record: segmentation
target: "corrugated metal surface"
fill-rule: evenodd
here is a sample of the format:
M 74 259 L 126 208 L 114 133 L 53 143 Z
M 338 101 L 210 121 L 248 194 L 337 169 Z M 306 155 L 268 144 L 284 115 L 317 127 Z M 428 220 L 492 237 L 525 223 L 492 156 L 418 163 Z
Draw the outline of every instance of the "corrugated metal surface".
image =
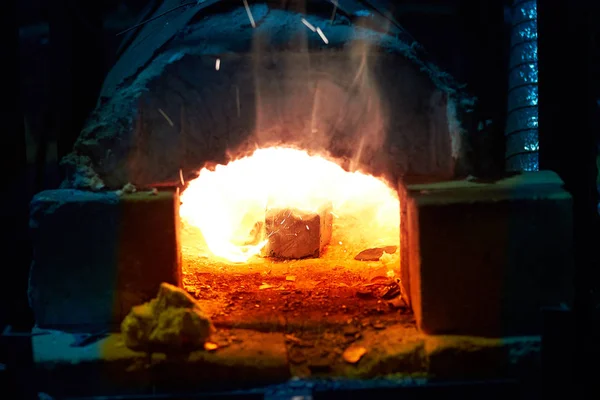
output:
M 516 0 L 513 5 L 512 14 L 511 46 L 509 64 L 509 79 L 506 132 L 506 167 L 508 171 L 535 171 L 539 169 L 538 154 L 539 147 L 538 136 L 538 76 L 537 53 L 537 4 L 535 0 Z

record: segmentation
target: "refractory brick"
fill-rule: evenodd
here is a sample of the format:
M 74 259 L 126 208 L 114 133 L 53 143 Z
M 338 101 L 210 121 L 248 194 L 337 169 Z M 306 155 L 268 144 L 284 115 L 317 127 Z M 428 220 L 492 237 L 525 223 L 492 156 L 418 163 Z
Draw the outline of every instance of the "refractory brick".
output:
M 64 189 L 45 191 L 36 195 L 32 201 L 30 222 L 34 246 L 34 256 L 30 272 L 29 297 L 37 325 L 41 327 L 64 329 L 98 329 L 106 327 L 117 327 L 133 306 L 147 301 L 154 297 L 161 283 L 181 284 L 180 246 L 178 236 L 179 218 L 178 214 L 179 198 L 176 191 L 142 192 L 118 195 L 114 192 L 95 193 L 84 191 Z
M 402 270 L 403 288 L 413 310 L 420 329 L 429 334 L 450 334 L 491 336 L 540 334 L 541 325 L 541 308 L 546 307 L 571 306 L 573 298 L 573 263 L 572 200 L 558 176 L 551 171 L 528 172 L 492 183 L 477 183 L 468 180 L 422 184 L 401 184 L 403 211 L 401 224 Z

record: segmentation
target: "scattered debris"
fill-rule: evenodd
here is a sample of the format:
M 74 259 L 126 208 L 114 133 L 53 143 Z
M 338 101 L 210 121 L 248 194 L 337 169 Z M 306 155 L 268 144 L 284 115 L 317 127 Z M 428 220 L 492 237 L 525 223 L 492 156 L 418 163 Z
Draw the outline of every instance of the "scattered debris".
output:
M 385 329 L 385 325 L 380 321 L 374 321 L 376 322 L 372 323 L 372 327 L 377 330 L 380 330 Z
M 156 188 L 152 188 L 149 193 L 151 195 L 156 195 L 158 194 L 158 190 Z
M 360 261 L 379 261 L 384 253 L 393 254 L 397 251 L 397 246 L 387 246 L 383 247 L 380 247 L 367 249 L 362 251 L 355 256 L 354 259 Z
M 408 307 L 406 303 L 402 297 L 400 296 L 399 296 L 392 299 L 387 302 L 388 306 L 393 309 L 406 308 Z
M 214 351 L 218 349 L 219 347 L 220 346 L 216 343 L 212 342 L 205 342 L 204 345 L 204 349 L 207 351 Z
M 134 193 L 137 191 L 136 187 L 132 184 L 130 183 L 128 183 L 124 185 L 122 189 L 123 193 L 125 193 L 129 194 Z
M 285 337 L 286 341 L 292 343 L 293 345 L 294 346 L 302 348 L 312 348 L 314 347 L 314 343 L 312 341 L 308 340 L 301 339 L 291 334 L 286 334 Z
M 124 194 L 131 194 L 136 192 L 137 191 L 136 187 L 132 184 L 130 183 L 128 183 L 124 185 L 122 189 L 116 191 L 116 193 L 119 197 L 120 196 Z
M 184 185 L 185 187 L 185 181 L 184 181 L 182 169 L 180 167 L 179 172 L 180 181 L 183 187 Z
M 269 268 L 258 268 L 254 271 L 241 273 L 224 273 L 215 266 L 215 272 L 208 273 L 197 270 L 184 276 L 185 287 L 193 293 L 214 323 L 220 326 L 229 326 L 236 321 L 242 321 L 252 328 L 263 329 L 266 323 L 271 329 L 278 330 L 288 326 L 282 333 L 288 348 L 296 347 L 303 351 L 308 360 L 313 359 L 312 350 L 325 348 L 332 353 L 334 349 L 339 349 L 338 362 L 345 363 L 341 357 L 343 350 L 352 343 L 358 344 L 369 332 L 374 333 L 373 324 L 381 323 L 388 329 L 392 321 L 408 321 L 412 313 L 401 299 L 399 281 L 395 278 L 391 279 L 386 276 L 387 268 L 371 268 L 353 271 L 334 263 L 318 266 L 321 260 L 282 262 L 278 264 L 264 263 Z M 323 335 L 311 335 L 313 327 L 322 323 Z M 190 261 L 189 269 L 208 262 L 202 259 Z M 210 340 L 220 345 L 219 333 L 210 336 Z M 303 370 L 308 373 L 308 362 L 303 364 Z M 272 268 L 271 274 L 266 273 Z
M 231 337 L 229 338 L 232 343 L 242 343 L 243 341 L 243 340 L 234 335 L 233 336 L 229 336 Z
M 367 353 L 367 349 L 363 347 L 357 346 L 350 346 L 343 352 L 342 356 L 344 360 L 345 361 L 351 364 L 355 364 L 359 362 L 362 357 Z
M 92 333 L 78 334 L 74 334 L 75 340 L 70 346 L 73 347 L 84 347 L 90 344 L 92 344 L 108 336 L 109 334 L 109 330 L 105 329 L 98 332 Z
M 260 287 L 259 285 L 259 290 L 263 290 L 268 289 L 273 287 L 275 286 L 265 283 L 263 283 Z
M 395 280 L 386 278 L 385 280 L 379 279 L 384 277 L 375 277 L 371 283 L 364 284 L 362 287 L 357 289 L 356 296 L 363 299 L 378 298 L 386 300 L 390 300 L 399 297 L 401 293 L 401 289 L 399 285 Z
M 354 342 L 362 337 L 362 333 L 358 332 L 353 335 L 349 336 L 344 336 L 344 342 L 347 346 L 348 345 Z
M 387 289 L 383 295 L 381 296 L 382 298 L 387 300 L 395 298 L 399 296 L 400 294 L 400 286 L 395 282 L 392 283 L 387 285 Z
M 292 342 L 299 344 L 301 343 L 301 340 L 293 335 L 289 334 L 286 334 L 285 337 L 286 340 Z
M 190 351 L 202 346 L 215 330 L 210 320 L 203 312 L 194 298 L 182 289 L 167 283 L 162 283 L 156 298 L 138 306 L 134 306 L 131 311 L 122 322 L 121 327 L 126 346 L 135 351 L 159 352 L 188 350 Z

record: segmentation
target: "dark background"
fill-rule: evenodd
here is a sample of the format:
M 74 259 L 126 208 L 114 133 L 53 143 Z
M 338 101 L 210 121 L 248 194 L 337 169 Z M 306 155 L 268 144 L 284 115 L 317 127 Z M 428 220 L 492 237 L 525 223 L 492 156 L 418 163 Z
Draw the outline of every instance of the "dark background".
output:
M 142 13 L 150 11 L 160 0 L 54 0 L 9 0 L 3 2 L 0 14 L 0 36 L 3 57 L 2 88 L 2 171 L 4 175 L 2 202 L 4 250 L 0 327 L 10 323 L 15 329 L 27 330 L 33 324 L 26 297 L 28 271 L 31 251 L 28 236 L 28 203 L 32 195 L 41 190 L 58 187 L 62 176 L 57 161 L 70 150 L 87 116 L 94 106 L 104 76 L 119 54 L 123 36 L 117 37 L 117 33 L 137 23 Z M 599 71 L 598 24 L 600 6 L 597 1 L 572 0 L 558 4 L 554 1 L 540 0 L 538 8 L 539 40 L 539 107 L 540 167 L 558 172 L 574 199 L 574 223 L 577 297 L 575 313 L 557 317 L 559 322 L 550 325 L 559 350 L 550 362 L 563 363 L 560 373 L 568 382 L 574 379 L 585 381 L 600 367 L 588 367 L 590 350 L 597 349 L 600 276 L 596 247 L 598 240 L 597 188 L 598 100 L 600 93 L 596 76 Z M 378 0 L 424 47 L 432 59 L 462 82 L 479 100 L 471 123 L 490 120 L 494 122 L 484 132 L 472 132 L 475 171 L 481 175 L 496 175 L 502 171 L 504 163 L 503 133 L 506 110 L 508 36 L 510 22 L 507 18 L 508 0 L 408 0 L 402 1 Z

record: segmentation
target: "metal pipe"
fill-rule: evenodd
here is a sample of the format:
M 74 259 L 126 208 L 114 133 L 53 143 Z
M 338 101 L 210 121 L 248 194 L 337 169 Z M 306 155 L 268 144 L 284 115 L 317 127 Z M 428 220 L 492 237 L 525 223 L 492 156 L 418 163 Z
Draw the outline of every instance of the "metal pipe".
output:
M 539 171 L 538 111 L 538 71 L 537 48 L 537 0 L 515 0 L 511 11 L 512 21 L 510 44 L 507 113 L 507 119 L 505 133 L 506 144 L 505 163 L 507 171 Z

